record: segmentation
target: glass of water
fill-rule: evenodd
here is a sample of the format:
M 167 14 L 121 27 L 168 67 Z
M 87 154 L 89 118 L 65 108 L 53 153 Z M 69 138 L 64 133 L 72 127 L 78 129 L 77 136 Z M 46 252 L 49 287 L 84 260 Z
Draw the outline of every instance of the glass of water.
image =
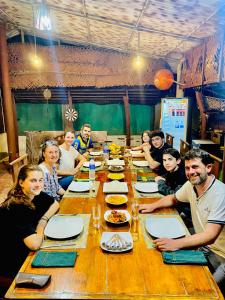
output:
M 137 199 L 133 199 L 131 202 L 131 209 L 132 215 L 132 219 L 136 221 L 137 219 L 138 221 L 139 211 L 139 207 Z
M 92 208 L 92 213 L 93 223 L 93 227 L 97 229 L 99 229 L 101 225 L 101 208 L 100 204 L 95 204 Z

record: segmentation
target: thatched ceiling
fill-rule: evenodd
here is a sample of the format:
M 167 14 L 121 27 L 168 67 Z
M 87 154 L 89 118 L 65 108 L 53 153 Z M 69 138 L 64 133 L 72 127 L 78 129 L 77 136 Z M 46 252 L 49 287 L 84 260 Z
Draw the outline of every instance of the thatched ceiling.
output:
M 138 32 L 140 32 L 140 52 L 150 57 L 161 57 L 166 59 L 171 64 L 182 56 L 182 53 L 192 48 L 201 43 L 203 38 L 213 35 L 217 31 L 223 28 L 225 23 L 225 0 L 109 0 L 45 0 L 51 10 L 51 16 L 53 24 L 53 29 L 50 34 L 52 38 L 59 41 L 89 45 L 117 50 L 124 52 L 136 52 L 138 44 Z M 19 34 L 21 30 L 26 33 L 33 34 L 33 10 L 36 6 L 36 0 L 0 0 L 0 19 L 9 24 L 8 29 L 8 36 L 11 37 Z M 48 34 L 39 31 L 35 31 L 37 36 L 49 38 Z

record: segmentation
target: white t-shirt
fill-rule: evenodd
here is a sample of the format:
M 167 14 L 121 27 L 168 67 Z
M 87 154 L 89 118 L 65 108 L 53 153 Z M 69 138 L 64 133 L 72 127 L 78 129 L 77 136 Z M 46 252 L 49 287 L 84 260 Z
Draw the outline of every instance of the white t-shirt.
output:
M 190 203 L 193 225 L 196 233 L 204 232 L 207 223 L 211 223 L 225 225 L 225 184 L 214 178 L 211 184 L 205 192 L 198 198 L 191 183 L 188 181 L 177 191 L 175 195 L 178 201 Z M 224 225 L 221 232 L 214 243 L 210 245 L 208 245 L 212 251 L 221 256 L 225 258 L 225 227 Z
M 59 166 L 59 170 L 63 171 L 67 171 L 72 172 L 74 169 L 75 165 L 75 161 L 79 154 L 79 153 L 75 148 L 71 146 L 68 152 L 66 149 L 61 146 L 59 146 L 59 148 L 61 152 L 61 154 Z

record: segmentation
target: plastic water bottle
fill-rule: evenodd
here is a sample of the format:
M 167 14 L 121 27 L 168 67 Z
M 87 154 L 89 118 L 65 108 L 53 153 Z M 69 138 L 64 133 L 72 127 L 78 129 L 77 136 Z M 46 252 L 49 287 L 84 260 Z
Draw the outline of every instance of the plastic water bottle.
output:
M 105 163 L 109 158 L 109 150 L 107 144 L 105 144 L 103 148 L 103 156 Z
M 95 163 L 93 158 L 91 158 L 89 164 L 89 179 L 90 181 L 94 181 L 95 179 Z

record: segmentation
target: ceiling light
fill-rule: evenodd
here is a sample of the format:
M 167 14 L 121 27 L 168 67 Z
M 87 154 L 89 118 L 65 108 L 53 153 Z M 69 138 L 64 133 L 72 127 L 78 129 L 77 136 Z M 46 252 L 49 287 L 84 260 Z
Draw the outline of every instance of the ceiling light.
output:
M 40 30 L 44 31 L 45 30 L 51 30 L 52 28 L 50 16 L 50 9 L 42 2 L 37 6 L 36 11 L 35 27 Z

